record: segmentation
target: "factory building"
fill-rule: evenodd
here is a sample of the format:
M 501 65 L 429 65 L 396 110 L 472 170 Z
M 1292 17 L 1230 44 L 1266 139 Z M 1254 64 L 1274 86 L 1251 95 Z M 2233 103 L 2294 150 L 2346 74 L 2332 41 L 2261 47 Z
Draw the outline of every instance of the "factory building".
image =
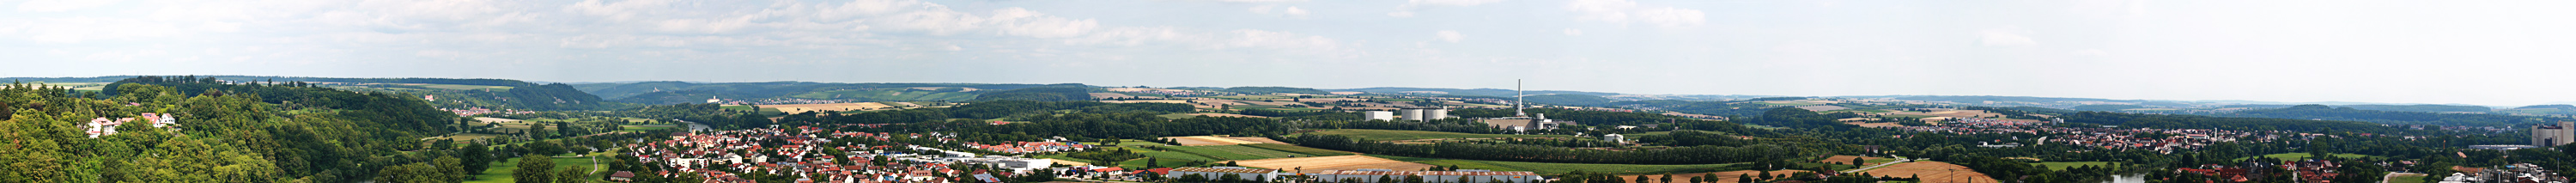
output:
M 1390 111 L 1363 111 L 1362 113 L 1365 119 L 1370 120 L 1395 121 L 1394 112 Z
M 2531 129 L 2532 135 L 2532 146 L 2548 147 L 2562 145 L 2571 143 L 2571 140 L 2576 140 L 2576 130 L 2571 130 L 2571 127 L 2576 127 L 2576 122 L 2562 121 L 2554 125 L 2536 125 Z
M 1450 118 L 1447 113 L 1448 113 L 1449 109 L 1442 107 L 1424 107 L 1422 108 L 1403 108 L 1399 110 L 1402 113 L 1405 120 L 1424 121 Z

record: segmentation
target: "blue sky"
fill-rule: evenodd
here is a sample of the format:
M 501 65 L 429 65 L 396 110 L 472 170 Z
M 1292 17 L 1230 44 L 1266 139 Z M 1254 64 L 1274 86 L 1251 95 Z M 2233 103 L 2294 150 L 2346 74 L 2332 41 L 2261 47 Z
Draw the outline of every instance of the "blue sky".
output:
M 1332 1 L 1286 0 L 1013 0 L 693 1 L 677 0 L 569 1 L 423 0 L 307 1 L 0 0 L 0 33 L 1 77 L 204 74 L 345 77 L 463 77 L 565 82 L 672 80 L 723 82 L 766 81 L 1029 83 L 1077 83 L 1130 86 L 1228 86 L 1509 88 L 1513 79 L 1527 79 L 1532 89 L 1661 94 L 1842 95 L 1985 95 L 2193 100 L 2332 101 L 2522 105 L 2576 100 L 2561 81 L 2576 64 L 2576 10 L 2566 1 L 2187 1 L 2113 0 L 2029 1 L 1831 1 L 1487 0 Z

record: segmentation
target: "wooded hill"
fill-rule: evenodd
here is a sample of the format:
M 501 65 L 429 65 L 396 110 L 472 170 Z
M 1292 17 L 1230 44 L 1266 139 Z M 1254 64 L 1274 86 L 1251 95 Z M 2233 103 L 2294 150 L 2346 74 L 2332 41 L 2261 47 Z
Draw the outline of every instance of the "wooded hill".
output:
M 301 84 L 263 85 L 220 84 L 209 78 L 173 77 L 142 77 L 120 81 L 114 95 L 21 85 L 0 89 L 0 111 L 12 114 L 0 118 L 0 141 L 13 142 L 0 152 L 0 182 L 349 182 L 372 177 L 382 167 L 426 160 L 399 151 L 421 149 L 418 138 L 451 132 L 456 123 L 453 114 L 433 109 L 411 96 L 382 93 L 356 93 Z M 136 117 L 141 113 L 160 113 L 177 117 L 177 131 L 158 129 L 141 122 L 130 122 L 118 127 L 119 134 L 88 139 L 84 127 L 91 119 Z

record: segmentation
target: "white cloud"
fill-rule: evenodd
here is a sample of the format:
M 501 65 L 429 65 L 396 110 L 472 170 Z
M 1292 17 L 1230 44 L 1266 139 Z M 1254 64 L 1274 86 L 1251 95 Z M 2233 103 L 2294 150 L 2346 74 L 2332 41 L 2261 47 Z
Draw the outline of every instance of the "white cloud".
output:
M 1496 2 L 1500 2 L 1502 0 L 1410 0 L 1407 2 L 1407 6 L 1418 5 L 1454 6 L 1471 6 Z
M 1443 30 L 1435 33 L 1436 39 L 1447 42 L 1454 43 L 1458 42 L 1463 39 L 1463 35 L 1455 31 Z
M 1636 2 L 1628 0 L 1569 0 L 1564 9 L 1578 13 L 1577 19 L 1588 21 L 1599 21 L 1622 25 L 1635 24 L 1646 24 L 1669 28 L 1674 27 L 1693 26 L 1705 23 L 1705 13 L 1699 10 L 1668 7 L 1649 7 L 1639 6 Z
M 1305 16 L 1309 14 L 1309 12 L 1294 6 L 1290 6 L 1283 10 L 1283 13 L 1292 16 L 1301 17 Z
M 2111 54 L 2105 50 L 2097 49 L 2085 49 L 2083 50 L 2076 51 L 2070 54 L 2081 56 L 2107 56 Z
M 1398 12 L 1393 12 L 1387 13 L 1388 16 L 1393 17 L 1412 17 L 1416 14 L 1415 13 L 1410 11 L 1396 11 Z
M 1575 36 L 1579 36 L 1583 34 L 1582 30 L 1570 28 L 1567 28 L 1562 31 L 1564 35 Z
M 1272 5 L 1262 5 L 1258 6 L 1251 7 L 1248 11 L 1252 12 L 1256 14 L 1268 14 L 1272 12 L 1272 9 L 1276 6 Z
M 18 5 L 18 11 L 34 13 L 37 12 L 59 12 L 83 9 L 111 5 L 119 2 L 123 0 L 31 0 Z
M 2031 38 L 2021 35 L 2027 32 L 2017 27 L 2000 28 L 1983 30 L 1979 32 L 1980 37 L 1979 44 L 1985 46 L 2001 47 L 2020 46 L 2029 46 L 2039 44 Z

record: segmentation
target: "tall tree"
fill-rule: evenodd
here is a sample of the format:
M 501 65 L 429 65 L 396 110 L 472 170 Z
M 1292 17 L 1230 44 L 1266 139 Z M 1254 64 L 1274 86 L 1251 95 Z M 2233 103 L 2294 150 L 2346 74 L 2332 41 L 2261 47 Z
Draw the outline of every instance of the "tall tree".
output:
M 516 183 L 553 183 L 555 179 L 552 171 L 556 168 L 548 156 L 538 155 L 531 155 L 519 158 L 518 169 L 513 172 L 513 177 Z

